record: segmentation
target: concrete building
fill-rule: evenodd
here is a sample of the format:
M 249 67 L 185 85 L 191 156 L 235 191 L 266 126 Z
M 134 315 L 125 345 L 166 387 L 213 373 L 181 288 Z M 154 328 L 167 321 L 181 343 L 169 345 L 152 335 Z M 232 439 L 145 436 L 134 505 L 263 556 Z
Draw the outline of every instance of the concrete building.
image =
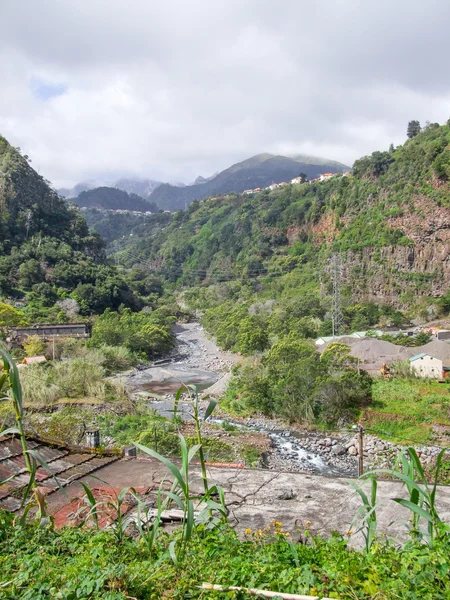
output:
M 443 361 L 428 354 L 421 353 L 410 358 L 409 361 L 411 369 L 418 377 L 439 379 L 443 378 L 443 374 L 444 370 L 443 365 Z
M 37 335 L 42 339 L 47 341 L 56 338 L 66 338 L 89 339 L 91 332 L 91 325 L 87 323 L 73 323 L 69 324 L 43 324 L 21 327 L 8 327 L 9 336 L 5 339 L 9 343 L 18 343 L 20 344 L 30 336 Z

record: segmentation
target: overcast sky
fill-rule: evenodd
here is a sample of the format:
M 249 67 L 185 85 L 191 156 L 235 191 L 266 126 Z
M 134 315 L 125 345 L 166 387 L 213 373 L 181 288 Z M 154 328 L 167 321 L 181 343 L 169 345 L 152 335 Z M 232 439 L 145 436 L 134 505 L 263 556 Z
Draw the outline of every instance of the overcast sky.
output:
M 450 116 L 450 0 L 211 0 L 0 0 L 0 133 L 32 157 L 32 165 L 59 188 L 85 180 L 130 175 L 162 180 L 191 182 L 199 174 L 207 176 L 253 154 L 262 152 L 315 154 L 350 164 L 359 156 L 404 141 L 407 122 L 411 119 L 445 122 Z

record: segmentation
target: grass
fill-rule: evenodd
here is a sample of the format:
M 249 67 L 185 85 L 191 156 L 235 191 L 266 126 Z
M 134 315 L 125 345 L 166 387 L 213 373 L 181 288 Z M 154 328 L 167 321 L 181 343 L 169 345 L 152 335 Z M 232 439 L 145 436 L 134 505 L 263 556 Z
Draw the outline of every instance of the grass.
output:
M 364 417 L 367 424 L 379 436 L 394 442 L 403 444 L 412 443 L 429 443 L 433 441 L 433 430 L 434 426 L 450 427 L 450 386 L 433 381 L 427 381 L 412 379 L 377 380 L 372 386 L 373 398 L 372 405 L 365 412 Z
M 258 466 L 261 458 L 261 451 L 257 448 L 249 444 L 243 444 L 240 449 L 240 453 L 243 457 L 247 467 L 253 467 Z
M 449 544 L 445 540 L 431 549 L 425 545 L 411 542 L 400 553 L 394 545 L 378 542 L 368 554 L 349 549 L 345 539 L 335 536 L 330 539 L 312 538 L 299 531 L 292 542 L 278 525 L 270 530 L 249 531 L 243 540 L 228 527 L 209 532 L 199 530 L 187 544 L 185 555 L 174 565 L 168 552 L 172 539 L 180 540 L 181 532 L 161 535 L 156 542 L 153 555 L 147 550 L 145 545 L 125 536 L 119 544 L 111 531 L 99 531 L 67 528 L 58 531 L 30 526 L 15 529 L 12 525 L 12 516 L 0 512 L 0 599 L 43 600 L 49 598 L 92 600 L 160 599 L 215 598 L 228 599 L 253 597 L 245 593 L 203 592 L 199 587 L 203 582 L 248 587 L 291 593 L 316 595 L 349 600 L 378 598 L 382 600 L 402 600 L 448 598 L 450 594 Z

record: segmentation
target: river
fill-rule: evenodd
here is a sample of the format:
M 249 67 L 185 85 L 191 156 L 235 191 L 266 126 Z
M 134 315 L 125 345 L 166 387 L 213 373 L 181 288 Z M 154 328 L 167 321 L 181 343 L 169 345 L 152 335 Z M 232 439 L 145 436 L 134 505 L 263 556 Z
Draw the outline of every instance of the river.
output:
M 163 415 L 169 417 L 173 414 L 173 399 L 178 389 L 183 385 L 195 385 L 200 392 L 210 388 L 219 391 L 221 381 L 226 382 L 233 365 L 241 359 L 238 355 L 220 350 L 212 340 L 208 339 L 199 323 L 189 323 L 176 326 L 174 331 L 177 339 L 176 348 L 171 356 L 146 369 L 134 371 L 129 377 L 127 383 L 131 391 L 143 395 L 148 395 L 150 406 Z M 287 428 L 274 421 L 265 418 L 249 419 L 244 422 L 235 420 L 227 416 L 226 420 L 235 426 L 246 430 L 266 433 L 272 442 L 272 451 L 268 460 L 268 467 L 275 469 L 333 475 L 355 475 L 356 462 L 352 457 L 332 451 L 340 446 L 337 439 L 325 438 L 326 442 L 321 446 L 320 436 Z M 189 403 L 181 401 L 178 408 L 179 413 L 183 420 L 191 420 Z M 209 420 L 220 425 L 224 419 L 212 418 Z

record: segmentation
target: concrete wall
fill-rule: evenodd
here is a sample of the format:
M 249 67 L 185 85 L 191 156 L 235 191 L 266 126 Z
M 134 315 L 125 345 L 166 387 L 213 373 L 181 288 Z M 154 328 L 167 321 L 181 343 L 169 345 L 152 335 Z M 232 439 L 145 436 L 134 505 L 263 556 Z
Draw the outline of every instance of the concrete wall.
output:
M 441 379 L 443 371 L 443 362 L 439 359 L 436 358 L 429 355 L 426 355 L 423 357 L 415 360 L 411 362 L 411 369 L 417 376 L 425 378 L 432 378 Z

